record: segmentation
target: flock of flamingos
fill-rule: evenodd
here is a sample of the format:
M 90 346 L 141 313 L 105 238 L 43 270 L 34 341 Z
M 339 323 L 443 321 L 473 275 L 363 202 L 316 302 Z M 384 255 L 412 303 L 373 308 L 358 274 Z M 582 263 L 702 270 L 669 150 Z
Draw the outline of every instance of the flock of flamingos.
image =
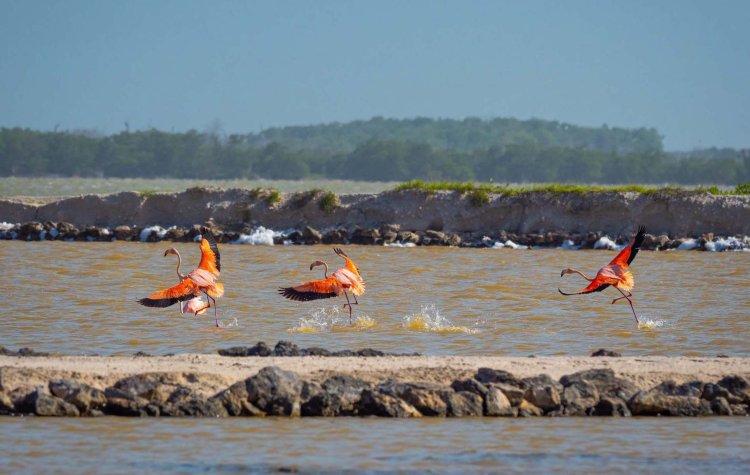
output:
M 207 309 L 213 306 L 216 327 L 219 327 L 216 300 L 224 294 L 224 285 L 218 281 L 221 269 L 219 248 L 211 232 L 203 228 L 200 242 L 201 258 L 198 267 L 187 274 L 180 273 L 181 257 L 178 251 L 173 248 L 167 249 L 163 255 L 175 254 L 178 260 L 177 274 L 180 281 L 177 285 L 161 290 L 146 298 L 137 301 L 144 306 L 165 308 L 179 302 L 182 313 L 205 314 Z M 334 252 L 345 261 L 344 267 L 338 269 L 329 276 L 327 264 L 319 259 L 310 264 L 310 270 L 317 266 L 324 266 L 324 278 L 306 282 L 296 286 L 279 288 L 279 294 L 288 299 L 299 301 L 306 301 L 336 297 L 343 294 L 348 302 L 342 306 L 349 309 L 350 325 L 352 321 L 352 305 L 358 304 L 357 297 L 365 292 L 365 284 L 355 263 L 340 248 L 334 248 Z M 589 282 L 588 286 L 573 293 L 567 293 L 557 290 L 563 295 L 573 295 L 600 292 L 611 285 L 623 295 L 611 301 L 612 305 L 620 299 L 626 299 L 630 305 L 637 325 L 639 321 L 631 301 L 634 278 L 629 267 L 643 243 L 646 227 L 640 226 L 635 236 L 623 250 L 607 265 L 601 268 L 592 279 L 582 272 L 572 268 L 562 269 L 561 276 L 576 272 Z M 353 296 L 354 303 L 349 298 L 349 292 Z M 202 293 L 206 298 L 205 302 L 201 297 Z

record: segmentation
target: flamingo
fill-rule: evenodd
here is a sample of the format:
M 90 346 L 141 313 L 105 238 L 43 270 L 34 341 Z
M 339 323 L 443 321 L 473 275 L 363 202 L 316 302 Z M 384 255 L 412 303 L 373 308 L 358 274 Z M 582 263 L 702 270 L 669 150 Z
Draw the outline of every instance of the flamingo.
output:
M 180 314 L 194 313 L 194 315 L 205 315 L 206 313 L 207 305 L 200 296 L 198 296 L 186 301 L 180 302 Z M 177 256 L 177 265 L 176 272 L 180 282 L 186 279 L 187 275 L 180 273 L 181 261 L 181 256 L 178 250 L 174 248 L 169 248 L 164 253 L 165 258 L 168 254 L 173 254 Z
M 328 266 L 324 261 L 316 260 L 310 264 L 310 270 L 317 266 L 324 266 L 324 279 L 311 281 L 292 287 L 279 288 L 279 294 L 291 300 L 300 301 L 307 301 L 335 297 L 343 294 L 347 298 L 347 303 L 343 305 L 343 308 L 349 307 L 350 326 L 352 322 L 352 304 L 349 298 L 347 291 L 351 293 L 354 300 L 354 304 L 358 305 L 357 296 L 363 294 L 365 290 L 365 284 L 356 265 L 340 248 L 333 248 L 334 252 L 345 260 L 345 266 L 338 269 L 328 276 Z
M 599 292 L 610 286 L 615 288 L 623 295 L 611 301 L 612 305 L 619 300 L 626 299 L 629 303 L 637 324 L 639 323 L 631 298 L 633 296 L 630 291 L 634 286 L 634 277 L 630 271 L 629 266 L 632 262 L 637 254 L 644 240 L 645 230 L 645 226 L 639 226 L 638 230 L 635 236 L 625 248 L 620 251 L 617 255 L 610 263 L 599 270 L 594 278 L 590 278 L 580 271 L 572 268 L 563 269 L 561 272 L 561 277 L 566 274 L 577 273 L 590 282 L 588 286 L 574 293 L 566 293 L 557 288 L 561 295 L 567 295 L 585 294 L 595 292 Z
M 202 238 L 200 243 L 201 259 L 198 267 L 184 276 L 179 271 L 179 266 L 182 260 L 176 250 L 174 251 L 178 256 L 178 277 L 182 280 L 178 285 L 160 291 L 146 298 L 138 300 L 140 304 L 150 307 L 167 307 L 179 302 L 190 301 L 200 297 L 201 292 L 206 295 L 208 302 L 200 307 L 196 308 L 188 302 L 188 306 L 196 316 L 202 311 L 212 306 L 213 301 L 215 321 L 216 326 L 219 327 L 216 300 L 224 294 L 224 287 L 222 283 L 217 282 L 220 272 L 220 254 L 215 239 L 207 229 L 202 228 Z M 172 253 L 168 249 L 165 254 Z

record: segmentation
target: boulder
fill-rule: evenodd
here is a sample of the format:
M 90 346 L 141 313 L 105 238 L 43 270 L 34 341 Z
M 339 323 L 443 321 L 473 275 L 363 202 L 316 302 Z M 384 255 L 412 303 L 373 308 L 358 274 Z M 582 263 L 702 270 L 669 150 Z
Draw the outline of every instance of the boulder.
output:
M 78 417 L 80 413 L 76 406 L 59 398 L 46 393 L 43 388 L 38 388 L 28 395 L 22 403 L 19 412 L 26 413 L 31 413 L 40 416 L 63 417 Z
M 415 408 L 401 399 L 370 389 L 366 389 L 362 391 L 360 400 L 357 404 L 357 413 L 361 416 L 373 416 L 399 418 L 417 417 L 421 417 L 420 412 Z
M 99 410 L 105 406 L 107 400 L 104 392 L 100 390 L 79 382 L 72 379 L 64 379 L 62 380 L 50 381 L 49 386 L 50 393 L 68 403 L 72 404 L 77 408 L 81 415 L 90 415 L 93 410 Z
M 482 396 L 473 392 L 465 391 L 460 391 L 448 394 L 448 416 L 456 417 L 477 416 L 482 416 L 484 411 L 483 408 L 484 405 Z
M 256 374 L 245 381 L 248 401 L 269 415 L 292 416 L 299 416 L 301 408 L 301 395 L 302 383 L 295 373 L 282 370 L 277 367 L 265 367 Z
M 515 412 L 509 399 L 500 388 L 494 385 L 490 385 L 487 392 L 485 402 L 485 415 L 493 417 L 511 417 L 515 415 Z
M 747 378 L 739 375 L 723 377 L 717 384 L 722 387 L 739 400 L 740 400 L 745 404 L 750 404 L 750 383 Z
M 671 381 L 666 381 L 648 391 L 638 391 L 627 404 L 634 416 L 644 415 L 689 416 L 706 415 L 711 414 L 711 403 L 694 395 L 689 385 L 677 385 Z
M 595 351 L 590 355 L 593 357 L 621 357 L 622 355 L 623 354 L 617 352 L 604 349 L 600 349 Z
M 453 389 L 438 384 L 425 382 L 411 382 L 407 383 L 392 381 L 388 381 L 379 385 L 377 389 L 380 393 L 402 400 L 418 410 L 421 414 L 431 416 L 446 416 L 450 414 L 450 398 L 454 393 Z M 459 404 L 463 401 L 455 401 Z
M 624 400 L 628 400 L 639 390 L 634 384 L 627 380 L 615 376 L 614 372 L 610 369 L 597 369 L 587 370 L 564 376 L 560 379 L 560 383 L 565 387 L 577 382 L 587 381 L 593 384 L 601 396 L 606 396 L 617 397 Z
M 301 414 L 304 416 L 326 416 L 355 415 L 357 404 L 359 403 L 362 391 L 371 388 L 370 384 L 358 378 L 348 375 L 336 375 L 329 378 L 323 382 L 318 391 L 310 391 L 309 397 L 302 397 L 307 400 L 301 405 Z
M 595 385 L 586 380 L 574 382 L 564 388 L 561 401 L 566 415 L 577 416 L 581 416 L 588 415 L 589 411 L 599 402 L 599 393 Z
M 488 368 L 479 368 L 475 376 L 475 379 L 480 382 L 485 384 L 494 383 L 502 383 L 511 386 L 522 388 L 524 387 L 524 383 L 513 375 L 507 371 Z
M 596 404 L 591 411 L 589 415 L 596 416 L 609 416 L 613 417 L 618 416 L 628 417 L 632 415 L 630 410 L 627 405 L 626 402 L 619 398 L 613 397 L 603 396 Z

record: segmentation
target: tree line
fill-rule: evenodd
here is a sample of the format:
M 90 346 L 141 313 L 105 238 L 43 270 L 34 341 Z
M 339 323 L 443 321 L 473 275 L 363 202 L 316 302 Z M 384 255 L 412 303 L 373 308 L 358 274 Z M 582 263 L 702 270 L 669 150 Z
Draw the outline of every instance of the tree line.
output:
M 535 139 L 463 150 L 458 148 L 441 148 L 426 142 L 387 138 L 370 138 L 345 151 L 325 151 L 313 148 L 298 148 L 282 141 L 258 143 L 248 135 L 222 135 L 197 132 L 170 133 L 157 130 L 127 131 L 107 136 L 65 132 L 47 132 L 16 128 L 2 128 L 0 132 L 0 176 L 162 177 L 220 179 L 242 178 L 299 179 L 314 177 L 371 181 L 442 180 L 512 182 L 581 182 L 611 184 L 634 183 L 719 184 L 733 185 L 750 181 L 750 150 L 715 149 L 678 155 L 663 152 L 660 141 L 652 147 L 625 153 L 581 145 L 542 144 Z

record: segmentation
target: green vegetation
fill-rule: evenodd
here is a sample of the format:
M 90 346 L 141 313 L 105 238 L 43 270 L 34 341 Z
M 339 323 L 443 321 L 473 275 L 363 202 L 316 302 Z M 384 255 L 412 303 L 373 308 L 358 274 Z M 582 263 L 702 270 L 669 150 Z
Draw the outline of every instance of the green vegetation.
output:
M 319 203 L 320 209 L 327 214 L 331 214 L 336 209 L 340 206 L 340 202 L 336 194 L 330 191 L 326 191 L 322 196 Z
M 266 201 L 269 206 L 273 206 L 278 203 L 281 202 L 282 197 L 280 191 L 276 189 L 270 189 L 267 196 Z
M 150 189 L 146 189 L 142 190 L 139 190 L 138 193 L 145 198 L 147 198 L 155 195 L 159 193 L 159 191 L 158 190 Z
M 530 192 L 567 193 L 581 194 L 607 192 L 633 192 L 645 194 L 651 194 L 662 193 L 666 194 L 687 193 L 705 193 L 719 195 L 750 194 L 750 184 L 740 184 L 736 188 L 723 190 L 715 186 L 691 189 L 675 186 L 665 186 L 661 187 L 641 185 L 600 186 L 575 184 L 549 184 L 522 186 L 518 185 L 497 185 L 490 183 L 452 182 L 425 182 L 418 180 L 413 180 L 396 186 L 393 191 L 412 190 L 417 190 L 426 192 L 430 194 L 440 191 L 456 191 L 467 195 L 474 206 L 480 206 L 489 202 L 489 193 L 494 193 L 506 196 L 513 196 Z
M 398 120 L 375 118 L 370 120 L 339 124 L 271 129 L 255 134 L 223 136 L 196 132 L 170 133 L 154 130 L 123 132 L 108 136 L 63 132 L 43 132 L 17 128 L 0 128 L 0 176 L 137 177 L 215 180 L 260 178 L 278 180 L 321 178 L 372 181 L 439 180 L 520 183 L 661 183 L 733 185 L 750 182 L 750 150 L 714 149 L 674 154 L 663 152 L 661 138 L 655 129 L 592 128 L 539 120 L 492 119 L 440 120 L 424 119 Z

